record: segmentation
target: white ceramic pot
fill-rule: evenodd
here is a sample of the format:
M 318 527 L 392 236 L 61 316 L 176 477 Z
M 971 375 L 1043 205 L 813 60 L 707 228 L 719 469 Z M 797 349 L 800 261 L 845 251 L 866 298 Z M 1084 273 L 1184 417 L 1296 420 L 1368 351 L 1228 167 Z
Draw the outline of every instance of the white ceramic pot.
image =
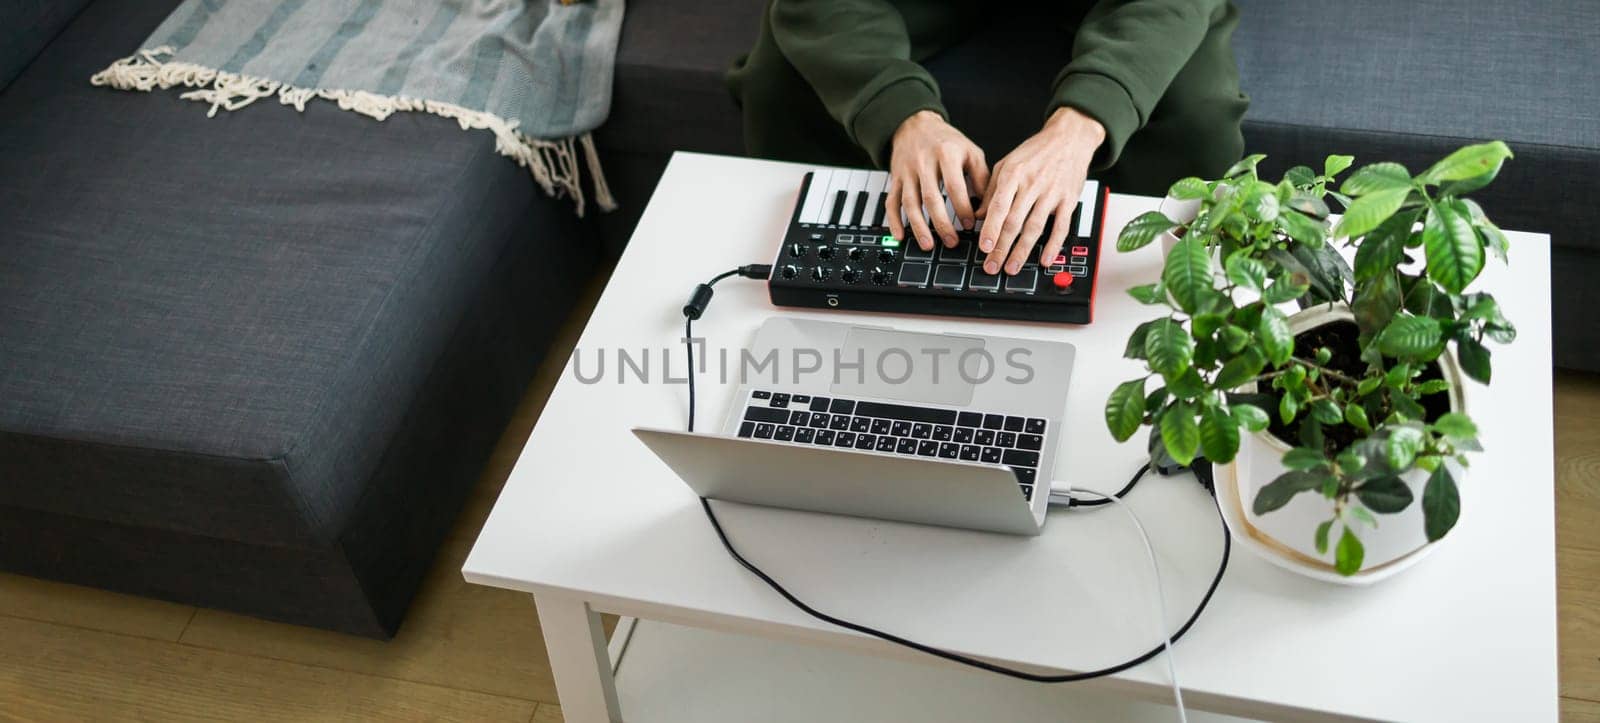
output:
M 1391 576 L 1417 563 L 1435 547 L 1426 540 L 1421 499 L 1428 473 L 1416 469 L 1401 477 L 1412 489 L 1414 502 L 1397 514 L 1373 514 L 1377 528 L 1355 521 L 1365 552 L 1362 570 L 1346 578 L 1334 569 L 1332 541 L 1326 554 L 1317 553 L 1314 542 L 1315 528 L 1333 515 L 1333 502 L 1312 491 L 1296 495 L 1286 506 L 1259 516 L 1251 510 L 1256 491 L 1286 471 L 1280 459 L 1292 446 L 1265 431 L 1243 435 L 1235 462 L 1217 467 L 1217 492 L 1226 518 L 1237 542 L 1279 567 L 1316 579 L 1344 585 L 1366 585 Z M 1348 307 L 1320 305 L 1294 314 L 1289 321 L 1291 333 L 1298 334 L 1330 322 L 1354 319 Z M 1452 385 L 1448 393 L 1452 411 L 1465 412 L 1461 372 L 1448 353 L 1437 359 L 1444 377 Z M 1466 471 L 1450 459 L 1445 463 L 1459 484 L 1465 481 Z M 1360 505 L 1360 500 L 1352 498 L 1348 504 Z M 1331 540 L 1337 540 L 1337 522 Z
M 1179 200 L 1169 196 L 1164 198 L 1157 209 L 1169 219 L 1181 225 L 1189 223 L 1196 217 L 1200 208 L 1200 200 Z M 1161 233 L 1160 238 L 1164 259 L 1180 239 L 1169 230 Z

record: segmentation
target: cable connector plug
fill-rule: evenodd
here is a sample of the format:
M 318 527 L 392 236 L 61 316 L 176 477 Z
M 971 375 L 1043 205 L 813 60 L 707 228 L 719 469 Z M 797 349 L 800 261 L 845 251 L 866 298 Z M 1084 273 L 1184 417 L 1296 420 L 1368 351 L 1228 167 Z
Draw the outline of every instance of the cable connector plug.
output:
M 753 279 L 764 280 L 769 279 L 773 269 L 772 265 L 766 264 L 750 264 L 738 267 L 738 273 L 741 277 Z

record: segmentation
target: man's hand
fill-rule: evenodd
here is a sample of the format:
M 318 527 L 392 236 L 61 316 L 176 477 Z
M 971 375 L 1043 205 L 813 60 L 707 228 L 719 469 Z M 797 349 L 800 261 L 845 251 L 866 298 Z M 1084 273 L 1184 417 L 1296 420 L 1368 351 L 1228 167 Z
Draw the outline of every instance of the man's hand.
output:
M 1057 218 L 1042 255 L 1049 259 L 1059 252 L 1069 230 L 1069 219 L 1082 191 L 1089 163 L 1105 136 L 1104 129 L 1099 122 L 1073 108 L 1063 107 L 1053 113 L 1039 132 L 1021 144 L 994 166 L 992 179 L 977 214 L 984 222 L 979 238 L 979 251 L 988 255 L 983 267 L 987 273 L 1016 274 L 1028 258 L 1051 214 Z
M 890 178 L 886 195 L 886 215 L 891 233 L 898 239 L 904 239 L 906 229 L 901 218 L 902 209 L 920 248 L 931 250 L 934 246 L 934 232 L 948 246 L 955 246 L 958 240 L 955 229 L 944 211 L 944 202 L 940 192 L 941 180 L 963 229 L 971 229 L 976 221 L 970 199 L 972 195 L 983 196 L 989 175 L 982 150 L 935 112 L 921 111 L 904 120 L 893 135 L 890 163 Z M 925 206 L 934 226 L 931 232 L 923 213 Z

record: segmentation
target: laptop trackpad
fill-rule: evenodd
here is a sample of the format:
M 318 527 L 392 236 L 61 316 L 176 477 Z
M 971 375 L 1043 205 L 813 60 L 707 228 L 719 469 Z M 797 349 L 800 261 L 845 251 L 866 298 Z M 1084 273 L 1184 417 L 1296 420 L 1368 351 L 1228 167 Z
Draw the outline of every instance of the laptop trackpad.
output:
M 851 327 L 840 353 L 831 392 L 839 395 L 874 397 L 963 407 L 971 402 L 976 382 L 994 369 L 995 360 L 986 356 L 983 339 L 857 327 Z

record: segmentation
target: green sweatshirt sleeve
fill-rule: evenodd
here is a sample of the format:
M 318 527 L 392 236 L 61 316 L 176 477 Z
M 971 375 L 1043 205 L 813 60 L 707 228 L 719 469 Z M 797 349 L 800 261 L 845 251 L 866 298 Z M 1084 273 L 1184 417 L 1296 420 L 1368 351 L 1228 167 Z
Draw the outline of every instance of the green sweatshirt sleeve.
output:
M 1227 0 L 1101 0 L 1090 10 L 1076 33 L 1071 62 L 1058 74 L 1047 114 L 1063 106 L 1073 107 L 1101 122 L 1107 136 L 1092 166 L 1101 170 L 1115 164 L 1129 138 L 1143 126 L 1175 77 L 1189 61 L 1213 25 L 1226 11 Z
M 933 110 L 948 119 L 936 82 L 920 64 L 912 60 L 912 43 L 903 15 L 887 0 L 776 0 L 771 9 L 771 23 L 774 39 L 786 58 L 814 89 L 831 116 L 842 125 L 853 142 L 865 150 L 880 168 L 887 162 L 891 137 L 902 121 L 918 111 Z

